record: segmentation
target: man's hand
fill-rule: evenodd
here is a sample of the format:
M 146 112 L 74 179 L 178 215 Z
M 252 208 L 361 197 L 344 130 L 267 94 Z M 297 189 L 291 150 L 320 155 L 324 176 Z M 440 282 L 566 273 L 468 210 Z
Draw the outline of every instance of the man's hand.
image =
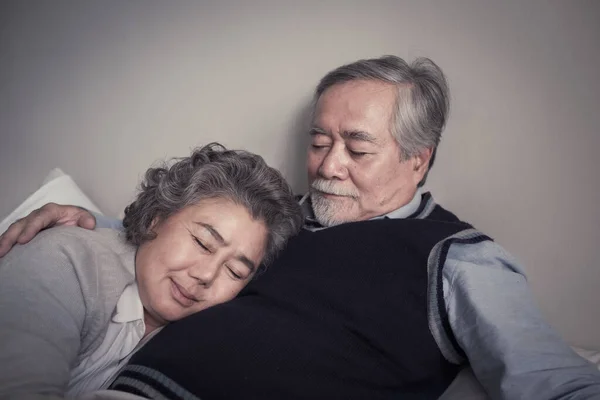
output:
M 88 211 L 80 207 L 67 205 L 60 205 L 53 203 L 49 203 L 38 209 L 33 211 L 27 216 L 11 224 L 7 231 L 0 236 L 0 257 L 3 257 L 16 243 L 23 244 L 28 242 L 38 233 L 42 230 L 57 225 L 77 226 L 88 229 L 94 229 L 96 222 L 95 217 Z

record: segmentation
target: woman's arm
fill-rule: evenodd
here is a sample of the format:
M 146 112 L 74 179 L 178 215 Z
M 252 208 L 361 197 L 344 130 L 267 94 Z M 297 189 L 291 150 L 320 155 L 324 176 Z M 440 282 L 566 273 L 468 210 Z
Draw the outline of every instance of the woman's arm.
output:
M 57 238 L 61 236 L 46 230 L 28 244 L 16 247 L 5 257 L 0 260 L 0 397 L 18 398 L 22 395 L 51 398 L 64 396 L 70 377 L 71 368 L 79 352 L 81 335 L 85 320 L 86 308 L 80 284 L 68 254 Z

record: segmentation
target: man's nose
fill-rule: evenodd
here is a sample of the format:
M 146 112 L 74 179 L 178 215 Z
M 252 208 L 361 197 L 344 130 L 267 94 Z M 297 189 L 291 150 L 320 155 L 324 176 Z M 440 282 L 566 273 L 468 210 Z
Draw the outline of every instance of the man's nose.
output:
M 344 180 L 348 177 L 347 162 L 346 156 L 343 149 L 338 146 L 332 146 L 320 165 L 318 172 L 321 177 L 329 180 L 334 179 Z

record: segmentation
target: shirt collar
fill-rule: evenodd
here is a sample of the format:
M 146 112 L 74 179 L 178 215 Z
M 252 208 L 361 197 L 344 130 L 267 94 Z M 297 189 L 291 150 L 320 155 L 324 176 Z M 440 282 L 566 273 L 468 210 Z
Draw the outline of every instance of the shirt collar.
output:
M 143 319 L 144 315 L 144 310 L 139 294 L 137 284 L 134 282 L 126 286 L 117 303 L 112 319 L 113 322 L 118 323 L 125 323 Z
M 417 211 L 421 203 L 422 195 L 421 189 L 417 187 L 415 194 L 409 203 L 383 216 L 374 218 L 372 219 L 378 219 L 386 217 L 392 219 L 401 219 L 409 217 Z
M 369 219 L 374 220 L 386 218 L 395 219 L 401 219 L 409 217 L 416 212 L 421 204 L 422 194 L 421 188 L 417 188 L 414 196 L 408 203 L 401 207 L 386 214 Z M 325 228 L 315 218 L 310 197 L 310 193 L 306 193 L 299 201 L 301 207 L 305 218 L 305 228 L 312 230 Z

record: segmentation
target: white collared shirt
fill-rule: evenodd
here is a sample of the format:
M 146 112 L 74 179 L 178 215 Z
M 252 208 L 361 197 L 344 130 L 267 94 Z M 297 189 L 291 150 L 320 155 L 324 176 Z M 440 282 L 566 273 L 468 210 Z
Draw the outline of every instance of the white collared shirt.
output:
M 126 287 L 119 299 L 102 343 L 99 347 L 72 369 L 71 379 L 66 394 L 70 397 L 101 388 L 108 384 L 112 376 L 120 370 L 140 344 L 145 333 L 144 310 L 139 296 L 137 284 L 134 282 Z

